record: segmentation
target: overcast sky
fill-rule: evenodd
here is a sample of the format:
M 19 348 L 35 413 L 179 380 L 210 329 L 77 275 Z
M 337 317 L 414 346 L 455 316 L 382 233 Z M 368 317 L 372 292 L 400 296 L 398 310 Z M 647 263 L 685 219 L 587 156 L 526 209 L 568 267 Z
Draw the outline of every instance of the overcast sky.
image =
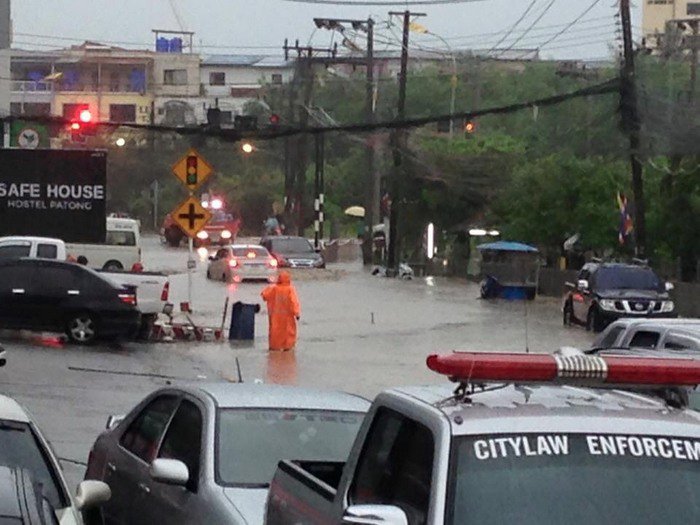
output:
M 594 7 L 576 24 L 542 48 L 540 56 L 562 58 L 610 58 L 610 45 L 615 43 L 615 0 L 483 0 L 452 5 L 411 7 L 428 14 L 420 23 L 445 39 L 453 49 L 488 49 L 494 46 L 527 10 L 527 14 L 509 37 L 499 44 L 499 48 L 515 47 L 536 48 L 546 43 L 594 3 Z M 313 17 L 365 18 L 370 15 L 379 23 L 386 21 L 389 8 L 319 5 L 320 0 L 306 4 L 277 0 L 171 0 L 177 7 L 186 30 L 195 31 L 196 50 L 205 53 L 241 53 L 280 54 L 284 38 L 299 39 L 305 44 L 311 39 L 315 45 L 329 45 L 331 32 L 314 30 Z M 13 0 L 14 47 L 44 49 L 60 47 L 88 39 L 105 42 L 140 44 L 142 48 L 153 47 L 151 29 L 180 29 L 169 0 Z M 399 19 L 395 18 L 396 28 L 379 27 L 378 48 L 382 49 L 400 33 Z M 412 35 L 415 44 L 442 49 L 447 47 L 445 43 L 430 37 Z M 637 8 L 633 14 L 634 35 L 639 35 L 641 13 Z M 254 49 L 245 46 L 262 46 Z

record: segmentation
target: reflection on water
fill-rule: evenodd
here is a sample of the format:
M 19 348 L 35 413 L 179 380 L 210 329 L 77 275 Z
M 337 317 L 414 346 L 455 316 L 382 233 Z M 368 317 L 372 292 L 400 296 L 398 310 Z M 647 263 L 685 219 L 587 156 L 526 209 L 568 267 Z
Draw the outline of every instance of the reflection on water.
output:
M 297 385 L 297 367 L 296 354 L 294 350 L 289 351 L 269 351 L 266 364 L 265 377 L 265 382 L 272 384 Z

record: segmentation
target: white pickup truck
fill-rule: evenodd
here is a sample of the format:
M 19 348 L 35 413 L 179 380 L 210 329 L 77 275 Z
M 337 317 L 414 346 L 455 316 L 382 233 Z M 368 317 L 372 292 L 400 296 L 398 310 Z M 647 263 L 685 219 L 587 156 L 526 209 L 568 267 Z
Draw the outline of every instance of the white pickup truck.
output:
M 149 326 L 163 310 L 169 299 L 169 280 L 166 275 L 158 272 L 139 272 L 115 270 L 97 269 L 100 273 L 119 285 L 136 288 L 137 305 L 142 314 L 142 325 L 144 329 Z M 42 237 L 12 236 L 0 238 L 0 258 L 18 258 L 23 257 L 65 260 L 71 255 L 70 246 L 59 239 Z

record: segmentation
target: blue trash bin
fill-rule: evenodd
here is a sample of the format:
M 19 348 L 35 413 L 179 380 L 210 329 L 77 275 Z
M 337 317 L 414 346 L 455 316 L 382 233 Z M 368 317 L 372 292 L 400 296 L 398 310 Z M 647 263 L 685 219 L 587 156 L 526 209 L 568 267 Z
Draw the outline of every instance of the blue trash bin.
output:
M 255 314 L 260 311 L 260 304 L 247 304 L 239 301 L 233 304 L 231 317 L 231 321 L 229 333 L 229 340 L 254 340 L 255 334 Z

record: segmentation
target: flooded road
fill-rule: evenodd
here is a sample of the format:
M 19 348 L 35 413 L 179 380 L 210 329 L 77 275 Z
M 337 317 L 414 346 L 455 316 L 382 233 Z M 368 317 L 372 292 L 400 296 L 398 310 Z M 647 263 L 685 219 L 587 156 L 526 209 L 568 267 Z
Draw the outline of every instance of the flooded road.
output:
M 406 281 L 374 277 L 358 263 L 331 264 L 327 270 L 300 270 L 292 273 L 302 307 L 298 346 L 294 352 L 271 355 L 267 350 L 267 316 L 260 294 L 264 283 L 229 284 L 206 279 L 206 259 L 202 257 L 192 277 L 192 320 L 201 326 L 221 327 L 225 300 L 261 304 L 262 310 L 256 317 L 256 338 L 250 344 L 181 342 L 149 344 L 131 343 L 80 348 L 61 344 L 54 338 L 12 336 L 2 341 L 8 352 L 8 366 L 0 370 L 0 390 L 21 402 L 30 410 L 62 458 L 85 462 L 91 445 L 104 426 L 108 415 L 125 413 L 153 389 L 178 381 L 237 381 L 236 357 L 245 382 L 259 381 L 339 389 L 371 397 L 385 388 L 399 385 L 442 382 L 443 378 L 426 370 L 425 357 L 432 353 L 456 350 L 552 352 L 562 345 L 586 346 L 592 337 L 581 329 L 563 328 L 558 301 L 543 297 L 531 302 L 481 301 L 477 284 L 447 278 L 418 278 Z M 171 302 L 188 301 L 187 250 L 163 247 L 154 236 L 144 239 L 144 262 L 147 270 L 162 270 L 171 274 Z M 80 481 L 83 470 L 79 464 L 65 463 L 70 483 Z

